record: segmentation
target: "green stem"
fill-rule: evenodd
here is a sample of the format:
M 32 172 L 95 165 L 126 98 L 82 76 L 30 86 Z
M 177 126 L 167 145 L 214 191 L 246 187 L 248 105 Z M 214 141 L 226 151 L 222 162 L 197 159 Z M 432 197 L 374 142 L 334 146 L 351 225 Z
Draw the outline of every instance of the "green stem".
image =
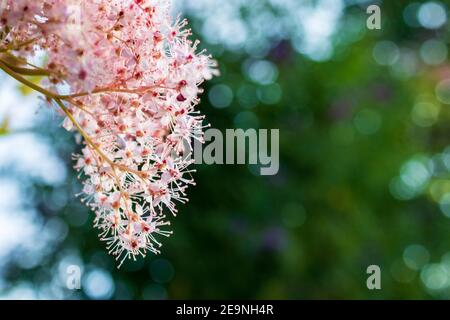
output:
M 36 91 L 43 94 L 48 97 L 53 98 L 59 98 L 59 96 L 54 94 L 51 92 L 41 87 L 21 76 L 15 72 L 10 67 L 0 60 L 0 69 L 1 69 L 9 75 L 18 81 Z
M 4 61 L 2 61 L 3 63 L 13 71 L 21 75 L 28 76 L 49 76 L 50 74 L 49 72 L 43 69 L 37 69 L 25 68 L 13 66 Z
M 113 167 L 115 166 L 115 163 L 111 160 L 104 154 L 102 150 L 100 150 L 90 137 L 79 124 L 76 120 L 71 113 L 60 99 L 56 97 L 57 98 L 53 98 L 53 99 L 63 111 L 74 125 L 83 137 L 88 144 L 97 151 L 99 155 Z

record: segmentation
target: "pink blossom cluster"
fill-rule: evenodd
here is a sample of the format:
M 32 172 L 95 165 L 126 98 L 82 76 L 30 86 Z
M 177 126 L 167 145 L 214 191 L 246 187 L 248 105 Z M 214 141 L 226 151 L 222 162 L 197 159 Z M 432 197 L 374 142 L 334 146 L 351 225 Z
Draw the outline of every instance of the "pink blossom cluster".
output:
M 178 19 L 173 21 L 170 16 L 170 2 L 165 0 L 7 0 L 0 13 L 0 52 L 12 51 L 16 57 L 29 59 L 39 51 L 46 52 L 46 63 L 39 69 L 47 72 L 43 85 L 48 103 L 60 107 L 65 113 L 64 127 L 68 130 L 77 130 L 84 139 L 82 154 L 74 156 L 77 162 L 75 167 L 84 179 L 83 199 L 96 213 L 95 224 L 100 230 L 101 239 L 106 241 L 110 252 L 122 263 L 127 258 L 135 258 L 148 252 L 158 253 L 161 245 L 157 240 L 157 235 L 169 236 L 171 232 L 164 227 L 170 224 L 164 212 L 177 213 L 176 203 L 187 203 L 186 187 L 194 184 L 189 167 L 192 162 L 186 153 L 193 138 L 203 139 L 193 133 L 203 131 L 203 117 L 195 109 L 202 91 L 199 85 L 217 74 L 215 62 L 203 52 L 197 52 L 198 42 L 189 41 L 190 30 L 186 29 L 187 21 Z

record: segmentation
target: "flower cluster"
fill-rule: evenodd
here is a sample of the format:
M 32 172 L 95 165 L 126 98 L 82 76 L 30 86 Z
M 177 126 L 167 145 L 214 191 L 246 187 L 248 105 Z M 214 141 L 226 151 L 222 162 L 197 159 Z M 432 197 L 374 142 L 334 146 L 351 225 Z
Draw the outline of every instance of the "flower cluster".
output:
M 109 251 L 121 261 L 151 252 L 157 253 L 161 245 L 156 238 L 157 234 L 167 236 L 172 232 L 164 228 L 171 223 L 165 217 L 165 211 L 175 215 L 177 211 L 175 204 L 187 202 L 186 187 L 194 184 L 189 166 L 192 162 L 187 153 L 192 139 L 203 139 L 197 133 L 203 130 L 203 117 L 195 110 L 201 91 L 200 84 L 216 75 L 215 62 L 203 52 L 197 52 L 198 42 L 189 41 L 190 30 L 186 29 L 187 21 L 178 19 L 174 21 L 170 18 L 170 2 L 166 0 L 5 0 L 0 13 L 0 54 L 7 58 L 0 60 L 0 67 L 18 80 L 30 85 L 21 75 L 38 74 L 43 75 L 42 87 L 31 86 L 45 95 L 48 103 L 58 107 L 65 116 L 63 126 L 68 130 L 77 130 L 83 138 L 84 146 L 80 155 L 76 155 L 76 168 L 84 179 L 83 199 L 96 213 L 95 224 L 100 230 L 101 239 L 107 241 Z M 37 51 L 46 53 L 45 65 L 38 67 L 27 62 Z

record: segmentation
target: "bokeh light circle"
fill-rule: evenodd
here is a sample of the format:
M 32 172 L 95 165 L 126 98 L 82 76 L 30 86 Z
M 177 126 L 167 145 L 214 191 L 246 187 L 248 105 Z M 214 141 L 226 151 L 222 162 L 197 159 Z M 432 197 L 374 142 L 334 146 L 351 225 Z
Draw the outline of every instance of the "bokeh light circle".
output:
M 436 92 L 436 95 L 439 101 L 445 104 L 450 104 L 450 79 L 447 79 L 443 80 L 437 84 L 435 92 Z
M 444 42 L 432 39 L 423 43 L 420 49 L 420 54 L 422 59 L 426 64 L 433 65 L 437 65 L 441 64 L 447 60 L 448 50 L 446 45 Z
M 430 1 L 422 4 L 418 11 L 418 18 L 419 22 L 424 28 L 431 29 L 437 29 L 443 26 L 447 22 L 447 17 L 446 10 L 443 5 L 439 2 Z
M 90 271 L 83 280 L 83 288 L 86 295 L 92 299 L 107 299 L 111 298 L 113 294 L 115 289 L 115 285 L 112 277 L 110 273 L 105 270 L 101 269 L 95 269 Z

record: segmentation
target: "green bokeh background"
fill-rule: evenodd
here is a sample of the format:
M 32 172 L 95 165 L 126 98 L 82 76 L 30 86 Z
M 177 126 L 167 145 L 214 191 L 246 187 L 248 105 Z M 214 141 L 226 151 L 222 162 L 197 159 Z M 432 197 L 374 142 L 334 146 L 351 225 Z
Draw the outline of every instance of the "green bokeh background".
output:
M 189 189 L 189 204 L 179 207 L 180 214 L 173 221 L 174 236 L 163 240 L 162 254 L 126 263 L 119 271 L 92 227 L 93 215 L 72 195 L 81 189 L 74 173 L 70 173 L 63 188 L 34 183 L 30 188 L 31 201 L 44 219 L 61 218 L 69 227 L 67 236 L 59 243 L 52 243 L 44 259 L 30 269 L 21 267 L 19 254 L 12 254 L 4 264 L 4 294 L 27 280 L 36 290 L 47 285 L 58 287 L 58 297 L 73 299 L 93 298 L 85 290 L 71 291 L 56 283 L 54 277 L 62 260 L 75 252 L 83 266 L 84 283 L 92 270 L 99 270 L 110 275 L 114 282 L 114 290 L 106 297 L 114 299 L 229 299 L 233 298 L 254 299 L 385 299 L 450 298 L 450 222 L 445 194 L 450 194 L 450 170 L 449 131 L 450 106 L 444 103 L 447 87 L 437 93 L 436 86 L 450 76 L 448 59 L 435 65 L 422 61 L 434 51 L 421 49 L 427 40 L 433 39 L 447 47 L 450 39 L 449 22 L 437 29 L 428 29 L 405 19 L 405 8 L 412 1 L 386 1 L 378 3 L 382 10 L 382 30 L 367 30 L 366 25 L 368 3 L 347 2 L 332 39 L 333 53 L 326 61 L 316 61 L 296 50 L 291 39 L 266 39 L 271 47 L 259 56 L 238 49 L 232 50 L 221 44 L 202 42 L 219 62 L 222 75 L 207 83 L 200 108 L 214 128 L 255 128 L 280 129 L 280 172 L 275 176 L 258 176 L 255 168 L 244 165 L 198 165 L 196 176 L 197 186 Z M 73 137 L 54 125 L 35 128 L 39 133 L 50 139 L 71 172 L 71 153 L 77 150 Z M 268 61 L 277 75 L 265 86 L 250 78 L 244 67 L 256 61 Z M 373 264 L 380 266 L 382 274 L 382 290 L 368 290 L 366 268 Z M 191 14 L 190 19 L 197 37 L 203 38 L 201 19 Z M 242 22 L 248 23 L 252 7 L 242 10 Z M 53 204 L 59 193 L 67 201 L 62 207 Z M 385 66 L 376 59 L 389 59 L 389 54 L 396 56 Z M 276 12 L 268 4 L 265 10 Z M 293 19 L 280 15 L 276 19 Z M 227 108 L 214 107 L 225 103 Z

